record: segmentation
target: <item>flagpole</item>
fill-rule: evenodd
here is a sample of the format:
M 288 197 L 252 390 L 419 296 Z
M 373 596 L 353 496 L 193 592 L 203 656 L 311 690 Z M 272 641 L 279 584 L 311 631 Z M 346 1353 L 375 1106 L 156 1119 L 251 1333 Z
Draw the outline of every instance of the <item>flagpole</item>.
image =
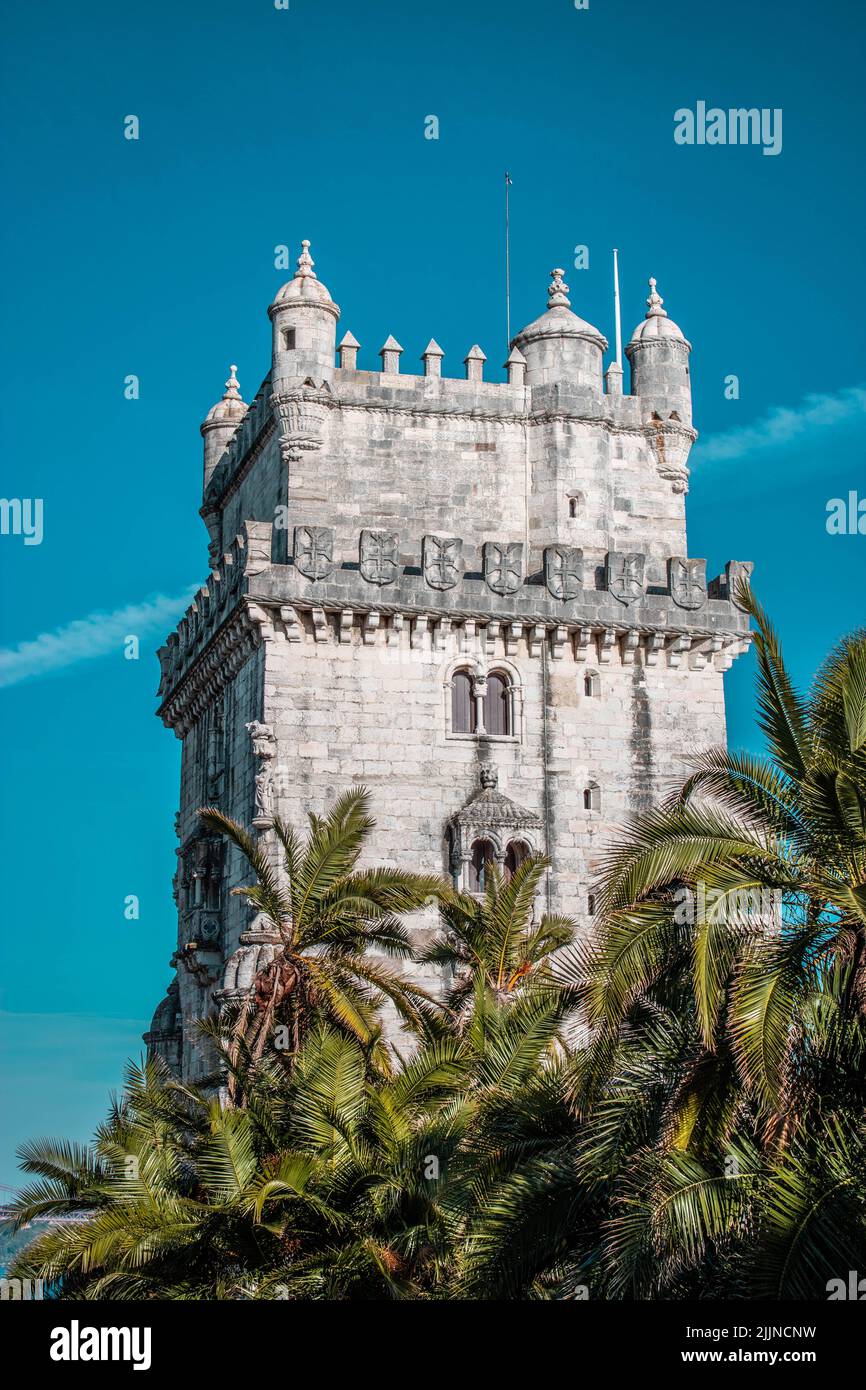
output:
M 614 286 L 615 329 L 616 337 L 616 364 L 622 370 L 622 342 L 620 296 L 618 269 L 618 253 L 615 247 L 613 251 Z
M 505 175 L 505 283 L 506 305 L 506 328 L 507 336 L 506 355 L 510 352 L 511 337 L 510 330 L 510 236 L 509 213 L 509 191 L 512 181 L 508 172 L 506 170 Z

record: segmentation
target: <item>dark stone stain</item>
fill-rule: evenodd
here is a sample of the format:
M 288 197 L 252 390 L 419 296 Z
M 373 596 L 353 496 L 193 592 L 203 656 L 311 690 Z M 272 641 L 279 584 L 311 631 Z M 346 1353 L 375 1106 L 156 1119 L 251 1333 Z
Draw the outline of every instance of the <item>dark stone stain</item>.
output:
M 651 808 L 653 801 L 653 763 L 651 711 L 643 667 L 636 658 L 632 673 L 632 723 L 630 741 L 631 763 L 631 801 L 633 811 L 640 813 Z

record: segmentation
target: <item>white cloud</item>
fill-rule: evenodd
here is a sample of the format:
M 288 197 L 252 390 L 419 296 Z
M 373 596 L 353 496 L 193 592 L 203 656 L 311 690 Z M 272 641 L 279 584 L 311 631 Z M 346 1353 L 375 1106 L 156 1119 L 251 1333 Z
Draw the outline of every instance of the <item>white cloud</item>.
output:
M 794 408 L 774 407 L 753 423 L 721 433 L 701 438 L 695 448 L 694 464 L 737 459 L 755 452 L 776 448 L 866 415 L 866 385 L 846 387 L 835 394 L 809 394 Z
M 132 635 L 142 638 L 164 628 L 171 628 L 187 608 L 196 590 L 194 588 L 181 595 L 173 597 L 158 595 L 151 599 L 106 613 L 95 612 L 12 647 L 0 648 L 0 687 L 8 686 L 114 652 L 120 654 L 125 636 Z

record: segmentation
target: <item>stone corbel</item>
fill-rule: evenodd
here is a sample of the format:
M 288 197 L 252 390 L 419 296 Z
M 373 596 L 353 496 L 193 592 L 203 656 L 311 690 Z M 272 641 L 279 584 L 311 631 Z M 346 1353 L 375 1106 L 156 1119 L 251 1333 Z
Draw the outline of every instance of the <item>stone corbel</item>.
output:
M 507 656 L 513 656 L 517 654 L 519 641 L 522 634 L 522 623 L 516 622 L 505 624 L 504 632 L 505 650 Z
M 340 611 L 339 620 L 339 642 L 342 644 L 347 644 L 351 642 L 354 614 L 352 609 L 344 609 Z
M 251 627 L 257 629 L 260 639 L 265 642 L 273 641 L 276 636 L 271 612 L 259 604 L 247 602 L 246 609 L 246 615 Z
M 612 653 L 617 643 L 617 634 L 615 629 L 609 628 L 605 628 L 602 634 L 599 644 L 599 660 L 600 664 L 610 664 Z
M 329 627 L 326 615 L 322 608 L 313 608 L 312 613 L 313 635 L 316 643 L 329 641 Z
M 574 658 L 576 662 L 584 662 L 587 658 L 593 635 L 591 627 L 587 626 L 582 626 L 575 631 L 574 638 Z
M 553 629 L 551 637 L 551 655 L 554 660 L 562 659 L 564 654 L 564 649 L 568 635 L 568 629 L 562 625 L 558 625 Z
M 540 655 L 541 649 L 541 645 L 545 636 L 545 629 L 543 625 L 539 624 L 532 624 L 528 630 L 528 649 L 530 657 L 536 657 Z
M 501 622 L 497 619 L 491 619 L 486 626 L 485 635 L 485 641 L 486 653 L 488 657 L 493 657 L 495 654 L 496 643 L 501 634 Z
M 380 626 L 381 616 L 378 611 L 370 611 L 365 614 L 363 618 L 362 629 L 363 641 L 365 645 L 373 645 L 375 642 L 376 634 Z
M 653 631 L 646 635 L 644 645 L 644 665 L 648 667 L 658 665 L 659 650 L 663 648 L 663 640 L 658 632 Z
M 418 650 L 423 648 L 425 637 L 429 629 L 429 617 L 426 615 L 417 615 L 413 621 L 410 639 L 410 645 L 412 649 Z
M 400 639 L 404 625 L 404 615 L 401 613 L 396 613 L 392 615 L 386 631 L 386 639 L 387 645 L 392 646 L 399 645 Z
M 623 665 L 634 665 L 635 661 L 635 654 L 639 644 L 640 636 L 636 630 L 631 629 L 623 635 L 621 642 L 621 659 Z
M 717 635 L 699 643 L 696 641 L 691 650 L 689 665 L 692 670 L 704 670 L 722 648 L 722 638 Z
M 675 669 L 680 666 L 683 653 L 688 652 L 691 646 L 691 638 L 687 635 L 681 635 L 672 639 L 667 648 L 668 660 L 669 667 Z
M 436 625 L 433 632 L 433 642 L 434 650 L 441 652 L 446 650 L 447 640 L 451 631 L 451 618 L 448 616 L 443 616 Z
M 303 624 L 297 611 L 291 605 L 282 605 L 280 609 L 280 617 L 284 625 L 286 638 L 289 642 L 302 642 L 304 634 Z

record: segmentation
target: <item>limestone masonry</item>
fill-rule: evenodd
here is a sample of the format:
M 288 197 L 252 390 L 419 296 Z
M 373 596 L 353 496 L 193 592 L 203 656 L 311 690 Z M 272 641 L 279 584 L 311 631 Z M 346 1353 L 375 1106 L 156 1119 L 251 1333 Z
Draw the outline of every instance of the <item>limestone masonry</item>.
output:
M 560 269 L 553 271 L 546 312 L 514 337 L 504 384 L 484 381 L 485 354 L 473 346 L 461 380 L 442 376 L 442 350 L 431 340 L 417 375 L 401 371 L 401 344 L 389 336 L 381 350 L 382 371 L 357 369 L 358 341 L 348 332 L 336 343 L 339 309 L 318 277 L 305 241 L 296 272 L 271 304 L 272 367 L 252 404 L 243 403 L 233 366 L 225 394 L 205 419 L 203 518 L 210 536 L 208 580 L 161 651 L 160 716 L 183 742 L 175 895 L 179 917 L 176 975 L 145 1039 L 185 1077 L 195 1079 L 207 1065 L 193 1023 L 225 1001 L 238 1000 L 275 949 L 275 939 L 230 890 L 250 878 L 241 856 L 202 829 L 196 811 L 213 803 L 270 842 L 274 813 L 303 829 L 308 811 L 325 812 L 340 793 L 358 782 L 369 788 L 376 825 L 365 861 L 450 875 L 459 886 L 477 892 L 491 859 L 508 871 L 530 850 L 545 851 L 552 863 L 543 906 L 575 917 L 591 931 L 593 882 L 606 841 L 628 816 L 665 792 L 691 751 L 726 740 L 722 674 L 749 643 L 748 619 L 735 602 L 736 579 L 752 565 L 733 561 L 708 584 L 704 560 L 688 558 L 684 507 L 692 429 L 689 345 L 651 282 L 647 314 L 628 343 L 632 394 L 623 395 L 620 364 L 603 369 L 604 335 L 572 312 Z

